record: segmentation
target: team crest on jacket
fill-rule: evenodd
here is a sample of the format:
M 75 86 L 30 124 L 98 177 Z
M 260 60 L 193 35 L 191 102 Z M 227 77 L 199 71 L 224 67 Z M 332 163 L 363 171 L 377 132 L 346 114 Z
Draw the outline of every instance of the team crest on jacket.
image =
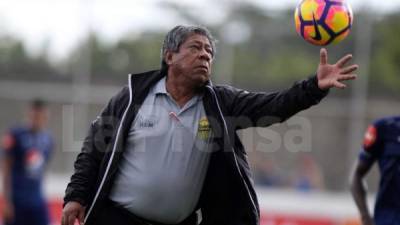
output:
M 1 148 L 2 147 L 6 150 L 10 150 L 14 147 L 15 143 L 15 141 L 12 135 L 10 134 L 5 134 L 7 135 L 3 136 L 2 140 L 2 144 Z
M 363 144 L 365 148 L 369 148 L 370 147 L 375 143 L 377 135 L 377 131 L 375 127 L 371 125 L 370 125 L 367 130 L 364 136 L 364 139 Z
M 25 167 L 27 171 L 28 174 L 33 177 L 37 177 L 40 176 L 44 162 L 44 158 L 42 154 L 39 150 L 32 148 L 26 153 L 25 160 Z
M 199 121 L 198 128 L 197 137 L 202 140 L 206 140 L 208 139 L 210 135 L 211 129 L 208 119 L 206 117 L 202 117 Z

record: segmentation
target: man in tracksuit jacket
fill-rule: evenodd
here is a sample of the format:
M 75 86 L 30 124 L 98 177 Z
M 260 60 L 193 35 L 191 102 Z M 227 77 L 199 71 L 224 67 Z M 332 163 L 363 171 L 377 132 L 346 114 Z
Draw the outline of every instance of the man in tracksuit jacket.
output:
M 245 91 L 228 86 L 213 86 L 210 80 L 211 66 L 215 51 L 214 39 L 206 28 L 193 26 L 177 26 L 167 34 L 163 44 L 161 69 L 129 76 L 129 83 L 108 104 L 91 126 L 80 153 L 75 162 L 75 170 L 67 187 L 62 220 L 62 225 L 73 225 L 76 219 L 85 224 L 124 224 L 141 225 L 145 224 L 216 225 L 259 225 L 260 212 L 255 191 L 252 182 L 246 153 L 235 131 L 249 127 L 265 126 L 284 121 L 296 113 L 318 103 L 332 87 L 346 88 L 341 81 L 355 79 L 356 75 L 351 73 L 357 69 L 357 65 L 345 66 L 352 56 L 348 55 L 342 58 L 335 64 L 327 64 L 327 50 L 321 48 L 320 61 L 316 75 L 295 84 L 287 90 L 271 93 L 258 93 Z M 154 108 L 159 103 L 168 113 L 148 114 Z M 179 150 L 178 154 L 169 148 L 179 148 L 183 146 L 198 146 Z M 181 138 L 173 136 L 179 132 Z M 154 135 L 162 130 L 161 135 Z

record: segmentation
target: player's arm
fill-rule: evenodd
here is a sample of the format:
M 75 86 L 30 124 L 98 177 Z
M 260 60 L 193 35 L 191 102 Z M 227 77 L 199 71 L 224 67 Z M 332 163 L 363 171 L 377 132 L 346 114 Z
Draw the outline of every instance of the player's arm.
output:
M 368 127 L 365 133 L 364 138 L 362 151 L 360 153 L 359 158 L 352 172 L 350 179 L 350 184 L 351 192 L 360 214 L 363 224 L 364 225 L 369 225 L 373 224 L 371 213 L 369 211 L 367 201 L 367 189 L 365 181 L 365 177 L 371 168 L 374 163 L 382 153 L 383 149 L 382 146 L 381 135 L 379 131 L 381 126 L 379 121 Z
M 4 205 L 3 212 L 4 220 L 7 221 L 12 221 L 14 216 L 14 208 L 13 204 L 11 200 L 11 176 L 13 161 L 12 153 L 14 146 L 15 142 L 14 138 L 11 134 L 7 134 L 3 136 L 3 137 L 1 145 L 3 158 L 2 156 L 3 185 Z
M 367 199 L 367 188 L 365 180 L 365 176 L 369 171 L 373 164 L 373 162 L 371 161 L 358 160 L 352 172 L 350 180 L 351 190 L 352 195 L 355 202 L 360 213 L 361 218 L 363 225 L 368 225 L 373 224 L 372 217 L 368 208 Z

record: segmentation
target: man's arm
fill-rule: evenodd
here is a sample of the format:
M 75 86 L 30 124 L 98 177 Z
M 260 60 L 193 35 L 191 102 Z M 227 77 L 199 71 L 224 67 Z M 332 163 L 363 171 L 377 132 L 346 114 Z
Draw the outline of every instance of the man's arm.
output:
M 71 180 L 66 189 L 64 199 L 64 203 L 62 219 L 62 225 L 74 225 L 77 218 L 79 223 L 83 225 L 86 205 L 89 204 L 91 195 L 95 192 L 95 185 L 97 181 L 100 166 L 102 159 L 104 156 L 106 146 L 105 139 L 103 132 L 103 120 L 107 117 L 109 110 L 109 105 L 106 108 L 96 120 L 92 122 L 92 123 L 87 136 L 84 141 L 82 149 L 77 158 L 74 164 L 74 173 L 71 177 Z
M 15 141 L 13 136 L 10 134 L 8 134 L 3 137 L 2 142 L 2 156 L 3 154 L 2 160 L 3 182 L 3 189 L 4 205 L 3 212 L 4 220 L 7 221 L 13 221 L 14 215 L 14 206 L 11 197 L 11 177 L 13 161 L 13 158 L 11 154 L 11 151 L 13 151 Z
M 74 164 L 74 172 L 67 187 L 64 199 L 64 203 L 71 201 L 75 201 L 84 205 L 88 204 L 89 198 L 93 193 L 98 177 L 99 168 L 115 130 L 119 122 L 119 119 L 116 114 L 116 108 L 121 106 L 121 96 L 125 94 L 128 90 L 125 88 L 121 91 L 109 101 L 107 105 L 96 119 L 92 122 L 87 135 L 84 140 L 82 148 Z
M 235 121 L 234 124 L 239 126 L 240 129 L 251 127 L 255 127 L 268 126 L 272 124 L 282 122 L 300 111 L 308 108 L 313 105 L 317 104 L 321 99 L 327 95 L 328 91 L 325 91 L 318 88 L 317 83 L 317 77 L 313 75 L 313 77 L 297 82 L 291 88 L 278 92 L 273 92 L 269 93 L 261 92 L 250 92 L 243 90 L 234 88 L 229 86 L 217 87 L 217 91 L 221 94 L 220 102 L 226 106 L 226 117 Z
M 329 89 L 334 87 L 337 88 L 345 88 L 346 86 L 342 81 L 355 79 L 356 75 L 351 73 L 358 69 L 357 65 L 346 66 L 353 56 L 347 55 L 343 57 L 334 64 L 328 64 L 328 58 L 326 49 L 321 49 L 320 56 L 320 61 L 316 75 L 308 79 L 298 82 L 290 88 L 281 92 L 267 93 L 257 93 L 226 87 L 220 92 L 222 97 L 221 102 L 224 102 L 228 107 L 227 117 L 240 118 L 239 124 L 241 128 L 246 128 L 252 126 L 267 126 L 271 124 L 284 121 L 298 112 L 318 103 L 322 98 L 326 96 Z M 248 123 L 242 122 L 247 120 Z
M 92 122 L 87 136 L 84 141 L 82 149 L 77 158 L 74 164 L 74 172 L 66 189 L 64 200 L 64 206 L 62 220 L 62 225 L 73 225 L 76 219 L 78 219 L 80 223 L 83 223 L 85 208 L 90 202 L 96 190 L 95 190 L 100 168 L 100 165 L 102 161 L 117 125 L 120 122 L 116 114 L 116 107 L 122 107 L 121 96 L 127 93 L 128 89 L 124 88 L 122 91 L 112 98 L 97 118 L 97 119 Z
M 347 55 L 338 60 L 335 64 L 328 64 L 328 54 L 326 49 L 322 48 L 320 51 L 320 62 L 317 71 L 318 87 L 323 90 L 327 90 L 334 87 L 339 89 L 343 89 L 347 86 L 341 81 L 353 80 L 358 76 L 355 74 L 352 73 L 358 69 L 358 65 L 355 64 L 347 66 L 345 65 L 352 59 L 352 55 L 350 54 Z
M 367 196 L 366 189 L 367 191 L 365 180 L 364 178 L 372 166 L 374 161 L 370 161 L 358 160 L 352 173 L 350 178 L 351 192 L 354 200 L 360 213 L 361 218 L 362 222 L 363 225 L 370 225 L 374 224 L 370 213 L 368 207 L 367 200 Z
M 4 209 L 3 214 L 5 221 L 12 221 L 14 216 L 13 204 L 11 200 L 11 173 L 12 161 L 11 157 L 7 156 L 5 156 L 3 162 L 3 184 L 4 204 Z

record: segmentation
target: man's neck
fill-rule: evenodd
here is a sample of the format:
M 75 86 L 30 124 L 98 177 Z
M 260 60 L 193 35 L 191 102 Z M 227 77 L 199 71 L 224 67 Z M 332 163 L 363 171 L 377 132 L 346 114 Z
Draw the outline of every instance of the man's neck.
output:
M 182 79 L 178 79 L 177 76 L 174 76 L 170 75 L 172 76 L 167 76 L 166 85 L 166 89 L 167 91 L 175 101 L 181 108 L 191 99 L 197 94 L 197 88 L 192 86 L 186 81 Z
M 31 123 L 29 127 L 29 128 L 32 133 L 38 133 L 42 131 L 44 129 L 41 127 L 32 125 Z

